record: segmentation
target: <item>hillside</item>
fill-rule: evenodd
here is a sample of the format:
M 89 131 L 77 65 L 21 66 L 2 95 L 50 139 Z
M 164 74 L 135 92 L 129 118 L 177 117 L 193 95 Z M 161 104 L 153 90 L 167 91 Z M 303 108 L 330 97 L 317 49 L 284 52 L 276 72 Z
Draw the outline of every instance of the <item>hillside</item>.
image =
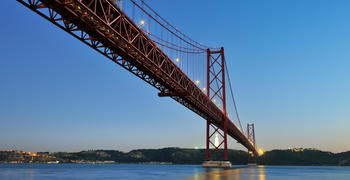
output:
M 10 162 L 23 163 L 45 163 L 49 162 L 66 163 L 102 163 L 106 162 L 111 163 L 150 163 L 158 162 L 178 164 L 201 164 L 205 159 L 205 149 L 194 149 L 172 148 L 163 148 L 161 149 L 145 149 L 133 150 L 126 153 L 114 150 L 93 150 L 77 152 L 59 152 L 53 153 L 43 152 L 33 153 L 21 151 L 0 151 L 0 162 L 6 163 Z M 262 156 L 258 157 L 258 163 L 262 165 L 337 165 L 350 166 L 350 151 L 337 154 L 313 149 L 301 149 L 281 150 L 274 150 L 265 152 Z M 234 164 L 247 164 L 247 152 L 239 150 L 229 150 L 228 153 L 229 160 Z M 223 152 L 218 151 L 212 156 L 212 160 L 223 160 L 219 158 Z

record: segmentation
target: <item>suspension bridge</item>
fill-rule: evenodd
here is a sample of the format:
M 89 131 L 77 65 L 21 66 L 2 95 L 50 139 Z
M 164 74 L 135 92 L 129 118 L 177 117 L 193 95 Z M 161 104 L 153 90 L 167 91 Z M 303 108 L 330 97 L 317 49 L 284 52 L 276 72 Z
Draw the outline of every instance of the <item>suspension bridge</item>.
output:
M 227 136 L 231 137 L 248 149 L 250 156 L 255 158 L 258 154 L 255 141 L 254 124 L 248 124 L 245 133 L 240 121 L 225 59 L 224 48 L 213 48 L 196 41 L 191 38 L 174 26 L 161 16 L 143 0 L 23 0 L 16 0 L 22 4 L 98 52 L 159 90 L 158 97 L 169 97 L 206 119 L 206 161 L 210 160 L 212 154 L 219 149 L 223 150 L 223 159 L 228 161 L 227 148 Z M 213 140 L 213 139 L 219 136 L 221 141 Z M 230 92 L 226 97 L 226 88 Z M 227 102 L 227 96 L 232 100 Z M 227 107 L 230 103 L 231 107 Z

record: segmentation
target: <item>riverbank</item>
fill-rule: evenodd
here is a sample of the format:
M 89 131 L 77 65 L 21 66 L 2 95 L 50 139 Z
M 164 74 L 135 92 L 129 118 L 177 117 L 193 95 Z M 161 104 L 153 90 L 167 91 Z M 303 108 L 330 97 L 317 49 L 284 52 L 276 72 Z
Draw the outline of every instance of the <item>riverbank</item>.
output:
M 0 163 L 47 163 L 51 164 L 56 163 L 68 163 L 91 164 L 103 164 L 126 163 L 143 164 L 141 163 L 154 164 L 201 164 L 205 159 L 205 149 L 164 148 L 163 148 L 161 149 L 141 149 L 128 152 L 123 152 L 115 150 L 94 150 L 75 152 L 30 152 L 14 150 L 6 150 L 0 151 Z M 257 158 L 258 164 L 265 165 L 282 165 L 305 166 L 350 166 L 350 151 L 341 153 L 334 153 L 313 149 L 295 148 L 293 149 L 268 151 Z M 234 150 L 230 149 L 228 152 L 229 161 L 234 165 L 247 164 L 247 152 L 239 150 Z M 212 160 L 221 160 L 220 151 L 212 156 Z

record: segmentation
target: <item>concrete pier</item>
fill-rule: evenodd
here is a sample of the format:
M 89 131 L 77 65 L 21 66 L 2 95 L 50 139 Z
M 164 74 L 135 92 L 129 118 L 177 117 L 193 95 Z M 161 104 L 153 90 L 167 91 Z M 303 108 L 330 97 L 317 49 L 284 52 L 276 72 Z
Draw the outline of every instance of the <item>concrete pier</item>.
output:
M 232 166 L 231 162 L 229 161 L 205 161 L 202 165 L 203 167 L 208 168 L 231 168 Z
M 248 163 L 248 166 L 257 166 L 257 163 Z

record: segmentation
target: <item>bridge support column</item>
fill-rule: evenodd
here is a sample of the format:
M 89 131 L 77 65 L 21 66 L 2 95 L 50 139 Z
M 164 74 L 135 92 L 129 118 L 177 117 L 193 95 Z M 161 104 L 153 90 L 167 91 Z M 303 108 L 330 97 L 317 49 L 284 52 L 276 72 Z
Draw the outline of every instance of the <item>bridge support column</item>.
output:
M 257 165 L 257 158 L 256 160 L 257 156 L 256 153 L 255 155 L 253 151 L 248 150 L 248 165 Z
M 207 118 L 206 135 L 206 160 L 209 161 L 212 153 L 213 153 L 221 147 L 223 148 L 224 157 L 223 160 L 228 162 L 227 143 L 227 123 L 228 119 L 226 116 L 226 103 L 225 80 L 225 62 L 224 49 L 223 47 L 218 50 L 212 51 L 209 49 L 207 49 L 207 91 L 207 96 L 218 108 L 222 110 L 223 114 L 222 115 L 222 120 L 219 124 L 214 124 Z M 212 140 L 214 137 L 214 143 Z
M 250 142 L 254 145 L 255 148 L 256 146 L 255 135 L 254 124 L 247 124 L 247 137 Z M 248 151 L 248 165 L 257 165 L 257 156 L 256 152 L 249 150 Z

